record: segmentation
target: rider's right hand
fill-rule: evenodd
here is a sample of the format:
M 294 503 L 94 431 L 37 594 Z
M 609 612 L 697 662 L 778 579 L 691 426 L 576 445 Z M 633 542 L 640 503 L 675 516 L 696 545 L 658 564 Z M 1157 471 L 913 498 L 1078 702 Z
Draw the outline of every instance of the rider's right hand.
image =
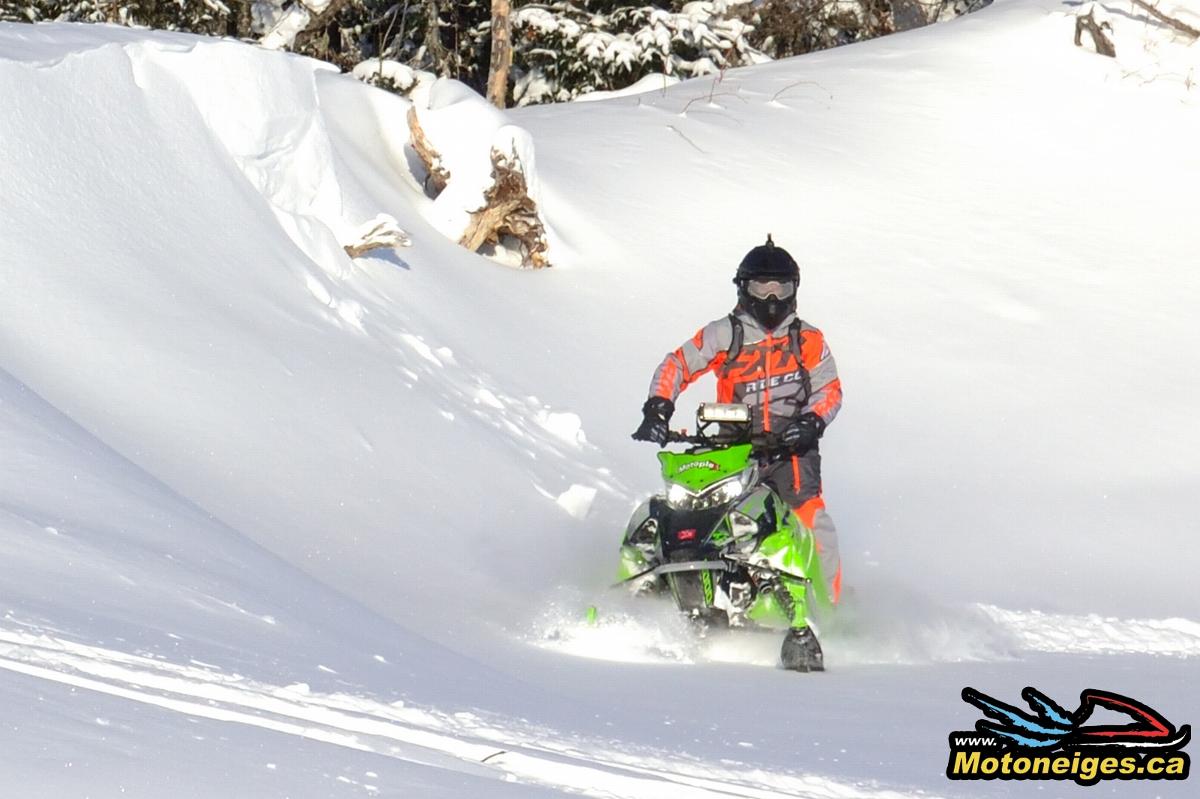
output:
M 674 404 L 671 400 L 661 397 L 656 396 L 648 398 L 642 409 L 644 419 L 637 430 L 631 435 L 634 440 L 649 441 L 661 446 L 666 442 L 669 432 L 669 422 L 674 410 Z

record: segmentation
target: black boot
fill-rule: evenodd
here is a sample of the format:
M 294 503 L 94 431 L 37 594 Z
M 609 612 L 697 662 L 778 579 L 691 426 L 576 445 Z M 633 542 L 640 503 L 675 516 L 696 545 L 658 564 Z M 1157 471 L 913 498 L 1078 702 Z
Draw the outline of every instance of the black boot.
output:
M 781 650 L 781 661 L 784 669 L 795 670 L 801 672 L 824 671 L 822 649 L 815 635 L 809 627 L 790 629 L 784 639 Z

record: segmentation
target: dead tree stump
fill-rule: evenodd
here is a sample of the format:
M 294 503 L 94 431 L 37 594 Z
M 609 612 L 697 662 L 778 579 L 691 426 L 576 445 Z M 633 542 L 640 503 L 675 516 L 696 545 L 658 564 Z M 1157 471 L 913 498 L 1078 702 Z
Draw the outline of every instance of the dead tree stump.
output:
M 1105 33 L 1105 29 L 1111 33 L 1111 25 L 1107 22 L 1097 22 L 1094 16 L 1094 8 L 1090 8 L 1087 15 L 1076 16 L 1076 21 L 1074 41 L 1075 45 L 1081 47 L 1083 32 L 1088 32 L 1091 36 L 1096 52 L 1103 56 L 1112 57 L 1116 56 L 1115 46 Z
M 515 154 L 508 155 L 493 147 L 491 154 L 493 169 L 493 183 L 485 194 L 486 205 L 472 214 L 467 228 L 460 240 L 461 245 L 475 252 L 486 243 L 499 244 L 504 236 L 512 236 L 522 244 L 522 266 L 541 268 L 548 266 L 546 233 L 538 214 L 536 204 L 529 196 L 528 187 L 519 157 Z
M 447 164 L 461 164 L 463 143 L 451 136 L 441 145 L 446 157 L 439 153 L 439 126 L 427 117 L 429 135 L 420 122 L 421 114 L 437 114 L 439 110 L 419 109 L 415 105 L 406 113 L 411 145 L 428 173 L 427 189 L 432 186 L 434 203 L 445 203 L 453 221 L 443 232 L 471 251 L 476 252 L 486 245 L 503 245 L 505 238 L 519 241 L 523 268 L 541 268 L 550 266 L 546 226 L 531 191 L 531 183 L 536 183 L 536 177 L 527 173 L 521 154 L 532 160 L 532 144 L 528 132 L 502 122 L 491 131 L 480 131 L 471 152 L 490 159 L 490 180 L 476 188 L 469 183 L 483 164 L 475 160 L 459 179 L 469 181 L 460 187 Z M 460 214 L 465 221 L 459 229 L 457 219 Z M 462 203 L 457 210 L 453 210 L 455 203 Z

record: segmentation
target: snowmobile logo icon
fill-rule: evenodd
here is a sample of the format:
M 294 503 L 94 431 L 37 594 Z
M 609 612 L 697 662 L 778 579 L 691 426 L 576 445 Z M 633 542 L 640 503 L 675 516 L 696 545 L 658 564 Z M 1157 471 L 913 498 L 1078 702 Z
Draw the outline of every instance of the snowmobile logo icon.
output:
M 1033 687 L 1026 687 L 1021 694 L 1032 712 L 1013 707 L 967 686 L 960 692 L 963 700 L 981 710 L 986 718 L 977 720 L 974 731 L 957 731 L 949 735 L 950 753 L 946 774 L 950 779 L 1070 779 L 1082 785 L 1092 785 L 1102 779 L 1187 779 L 1191 759 L 1182 749 L 1190 740 L 1190 725 L 1177 727 L 1148 705 L 1123 695 L 1095 689 L 1081 691 L 1079 707 L 1070 713 Z M 1127 717 L 1132 723 L 1120 725 L 1087 723 L 1098 709 Z
M 693 528 L 684 529 L 677 532 L 676 536 L 678 541 L 687 541 L 694 540 L 697 534 L 697 530 Z

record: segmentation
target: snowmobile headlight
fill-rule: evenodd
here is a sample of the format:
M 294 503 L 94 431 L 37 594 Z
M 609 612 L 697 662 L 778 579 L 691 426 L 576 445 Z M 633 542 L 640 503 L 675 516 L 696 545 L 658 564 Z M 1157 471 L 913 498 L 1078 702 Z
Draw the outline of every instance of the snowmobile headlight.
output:
M 680 484 L 671 484 L 668 488 L 666 497 L 668 505 L 675 509 L 686 510 L 692 508 L 696 496 Z
M 746 487 L 740 475 L 718 483 L 699 494 L 695 494 L 680 484 L 672 484 L 668 487 L 667 496 L 667 502 L 671 507 L 681 510 L 702 510 L 729 503 L 740 497 Z
M 745 487 L 740 475 L 721 482 L 710 488 L 697 499 L 697 507 L 712 507 L 729 503 L 740 497 Z

